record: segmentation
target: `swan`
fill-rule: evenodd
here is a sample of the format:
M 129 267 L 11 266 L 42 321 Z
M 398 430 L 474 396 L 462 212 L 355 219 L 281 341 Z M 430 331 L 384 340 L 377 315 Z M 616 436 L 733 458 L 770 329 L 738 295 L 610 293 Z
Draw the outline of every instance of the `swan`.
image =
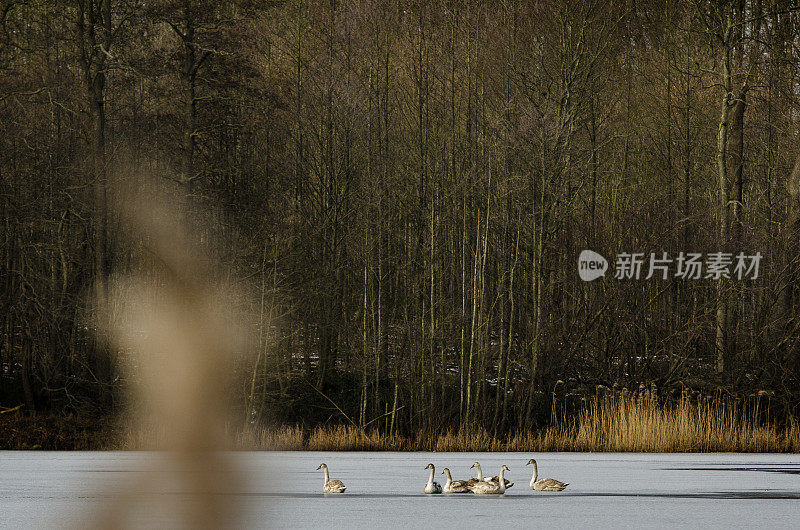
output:
M 466 493 L 470 492 L 467 481 L 459 480 L 453 481 L 451 475 L 449 468 L 444 468 L 442 474 L 446 475 L 447 480 L 445 485 L 443 489 L 444 493 Z
M 439 483 L 434 481 L 435 466 L 430 462 L 425 469 L 430 469 L 429 479 L 424 488 L 424 493 L 429 494 L 442 494 L 442 488 Z
M 496 482 L 479 481 L 470 487 L 471 491 L 476 494 L 504 494 L 507 489 L 505 485 L 504 472 L 510 469 L 504 464 L 500 469 L 499 480 Z
M 499 476 L 489 477 L 483 477 L 482 470 L 480 465 L 476 460 L 470 468 L 476 468 L 478 476 L 477 478 L 471 478 L 467 481 L 469 485 L 474 485 L 480 482 L 498 483 Z M 507 489 L 513 487 L 514 483 L 509 481 L 508 479 L 504 479 L 504 487 Z
M 563 491 L 569 484 L 550 478 L 542 479 L 538 479 L 538 466 L 535 459 L 530 459 L 526 465 L 533 464 L 533 474 L 530 483 L 531 490 L 542 491 Z
M 324 480 L 323 493 L 342 493 L 346 490 L 346 486 L 338 479 L 330 480 L 328 467 L 324 462 L 318 466 L 317 470 L 322 469 L 324 470 Z

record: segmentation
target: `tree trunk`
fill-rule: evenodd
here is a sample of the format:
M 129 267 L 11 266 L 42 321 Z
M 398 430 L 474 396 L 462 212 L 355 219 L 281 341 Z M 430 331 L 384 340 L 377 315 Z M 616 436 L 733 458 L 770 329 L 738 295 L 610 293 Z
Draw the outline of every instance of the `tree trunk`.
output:
M 727 173 L 727 148 L 731 106 L 732 106 L 730 59 L 731 51 L 730 41 L 731 33 L 731 15 L 728 7 L 725 14 L 722 40 L 723 44 L 722 81 L 724 91 L 720 106 L 720 114 L 717 139 L 716 159 L 719 193 L 717 213 L 718 219 L 718 243 L 720 252 L 724 252 L 728 248 L 729 226 L 729 185 Z M 717 356 L 716 363 L 716 369 L 718 373 L 724 372 L 725 367 L 728 306 L 724 280 L 721 276 L 716 282 L 716 330 L 715 347 Z

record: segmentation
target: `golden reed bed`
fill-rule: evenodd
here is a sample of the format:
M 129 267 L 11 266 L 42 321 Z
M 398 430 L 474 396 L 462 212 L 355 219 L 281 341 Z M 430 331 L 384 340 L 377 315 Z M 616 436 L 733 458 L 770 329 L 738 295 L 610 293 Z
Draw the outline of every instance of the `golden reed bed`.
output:
M 551 425 L 534 432 L 517 432 L 504 437 L 494 435 L 481 428 L 468 428 L 436 434 L 421 431 L 414 436 L 388 435 L 350 425 L 323 426 L 308 430 L 292 426 L 229 433 L 235 448 L 244 450 L 383 451 L 512 451 L 529 452 L 552 451 L 690 452 L 800 452 L 800 426 L 791 416 L 781 427 L 762 420 L 766 406 L 758 400 L 742 402 L 731 399 L 693 398 L 684 397 L 672 404 L 663 404 L 653 397 L 618 393 L 597 396 L 572 417 L 553 411 Z M 158 446 L 158 436 L 150 432 L 130 433 L 122 448 L 137 449 Z

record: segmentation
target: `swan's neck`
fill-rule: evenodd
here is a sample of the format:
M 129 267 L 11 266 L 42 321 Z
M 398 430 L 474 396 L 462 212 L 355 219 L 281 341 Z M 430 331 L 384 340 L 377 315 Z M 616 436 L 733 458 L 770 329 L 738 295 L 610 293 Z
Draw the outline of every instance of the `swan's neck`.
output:
M 428 484 L 433 484 L 434 480 L 434 477 L 435 469 L 431 467 L 429 477 Z
M 538 477 L 538 466 L 536 462 L 534 462 L 533 465 L 533 473 L 531 481 L 531 484 L 533 484 L 537 481 Z
M 452 481 L 451 474 L 449 470 L 450 469 L 446 470 L 445 471 L 446 481 L 446 485 L 450 485 Z
M 327 468 L 323 468 L 324 472 L 324 485 L 328 483 L 329 481 L 329 471 Z
M 482 481 L 483 480 L 483 476 L 482 472 L 481 467 L 478 463 L 476 466 L 477 472 L 477 477 L 478 481 Z
M 504 472 L 506 471 L 503 469 L 501 469 L 499 475 L 499 487 L 501 492 L 504 492 L 506 488 L 505 487 Z

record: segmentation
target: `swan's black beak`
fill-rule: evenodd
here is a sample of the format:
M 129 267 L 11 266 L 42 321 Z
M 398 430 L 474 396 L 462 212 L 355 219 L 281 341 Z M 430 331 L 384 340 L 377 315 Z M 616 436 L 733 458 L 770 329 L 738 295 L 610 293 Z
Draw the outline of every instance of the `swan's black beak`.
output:
M 474 464 L 469 468 L 471 469 L 475 467 Z

